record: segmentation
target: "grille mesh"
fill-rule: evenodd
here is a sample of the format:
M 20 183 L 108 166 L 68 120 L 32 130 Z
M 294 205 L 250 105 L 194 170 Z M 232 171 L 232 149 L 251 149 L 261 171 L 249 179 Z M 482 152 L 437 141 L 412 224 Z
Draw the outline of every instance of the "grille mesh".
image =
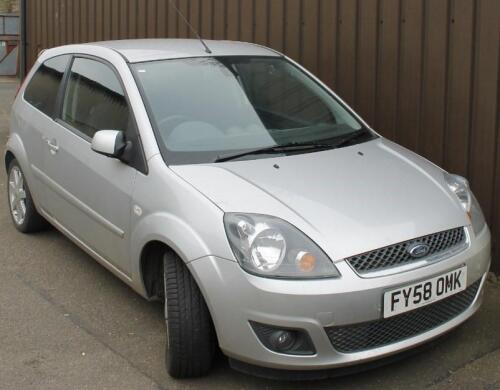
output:
M 338 351 L 344 353 L 352 353 L 384 346 L 413 337 L 433 329 L 449 321 L 465 311 L 473 302 L 477 294 L 481 281 L 480 279 L 465 290 L 445 299 L 421 308 L 389 318 L 370 322 L 346 326 L 324 328 L 334 348 Z
M 358 273 L 362 274 L 381 270 L 422 260 L 422 258 L 414 258 L 408 253 L 407 248 L 414 243 L 423 243 L 429 245 L 429 251 L 426 256 L 428 257 L 457 247 L 465 242 L 465 235 L 464 228 L 453 229 L 421 237 L 389 246 L 354 256 L 347 259 L 349 263 Z

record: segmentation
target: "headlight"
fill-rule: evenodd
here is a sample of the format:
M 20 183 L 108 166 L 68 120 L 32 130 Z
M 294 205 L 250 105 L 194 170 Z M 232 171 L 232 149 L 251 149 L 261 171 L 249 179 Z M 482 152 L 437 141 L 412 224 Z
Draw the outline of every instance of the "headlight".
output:
M 267 277 L 297 279 L 331 278 L 341 276 L 332 262 L 317 245 L 304 234 L 290 224 L 278 218 L 263 215 L 226 213 L 224 217 L 224 223 L 227 235 L 233 252 L 241 267 L 250 273 Z
M 483 229 L 486 223 L 480 205 L 470 189 L 468 181 L 461 176 L 445 173 L 445 179 L 452 192 L 454 192 L 463 208 L 467 214 L 472 224 L 473 230 L 476 235 Z

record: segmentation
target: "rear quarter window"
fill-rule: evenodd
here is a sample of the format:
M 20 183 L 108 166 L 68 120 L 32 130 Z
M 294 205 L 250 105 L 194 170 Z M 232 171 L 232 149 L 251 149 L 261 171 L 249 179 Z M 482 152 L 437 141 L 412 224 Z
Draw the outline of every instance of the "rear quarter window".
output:
M 26 88 L 24 95 L 24 99 L 33 106 L 47 115 L 51 117 L 54 115 L 55 106 L 58 93 L 61 82 L 70 57 L 70 55 L 65 55 L 61 56 L 55 57 L 44 62 L 36 71 Z

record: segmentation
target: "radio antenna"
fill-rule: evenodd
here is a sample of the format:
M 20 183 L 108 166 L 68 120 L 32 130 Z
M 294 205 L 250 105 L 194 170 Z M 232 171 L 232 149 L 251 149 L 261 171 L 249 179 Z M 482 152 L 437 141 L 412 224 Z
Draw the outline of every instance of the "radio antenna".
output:
M 175 10 L 185 23 L 190 29 L 193 34 L 194 32 L 194 34 L 204 47 L 205 48 L 205 52 L 209 54 L 212 54 L 212 52 L 201 37 L 197 30 L 192 26 L 184 15 L 172 0 L 169 0 L 169 3 Z

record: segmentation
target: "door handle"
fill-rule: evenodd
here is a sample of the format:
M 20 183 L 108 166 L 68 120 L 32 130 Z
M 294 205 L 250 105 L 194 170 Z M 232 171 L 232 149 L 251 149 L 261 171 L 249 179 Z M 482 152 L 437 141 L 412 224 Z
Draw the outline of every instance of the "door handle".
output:
M 51 139 L 46 139 L 46 142 L 50 150 L 50 153 L 54 155 L 55 154 L 58 152 L 59 148 L 58 144 L 57 146 L 57 142 L 55 139 L 49 140 Z

